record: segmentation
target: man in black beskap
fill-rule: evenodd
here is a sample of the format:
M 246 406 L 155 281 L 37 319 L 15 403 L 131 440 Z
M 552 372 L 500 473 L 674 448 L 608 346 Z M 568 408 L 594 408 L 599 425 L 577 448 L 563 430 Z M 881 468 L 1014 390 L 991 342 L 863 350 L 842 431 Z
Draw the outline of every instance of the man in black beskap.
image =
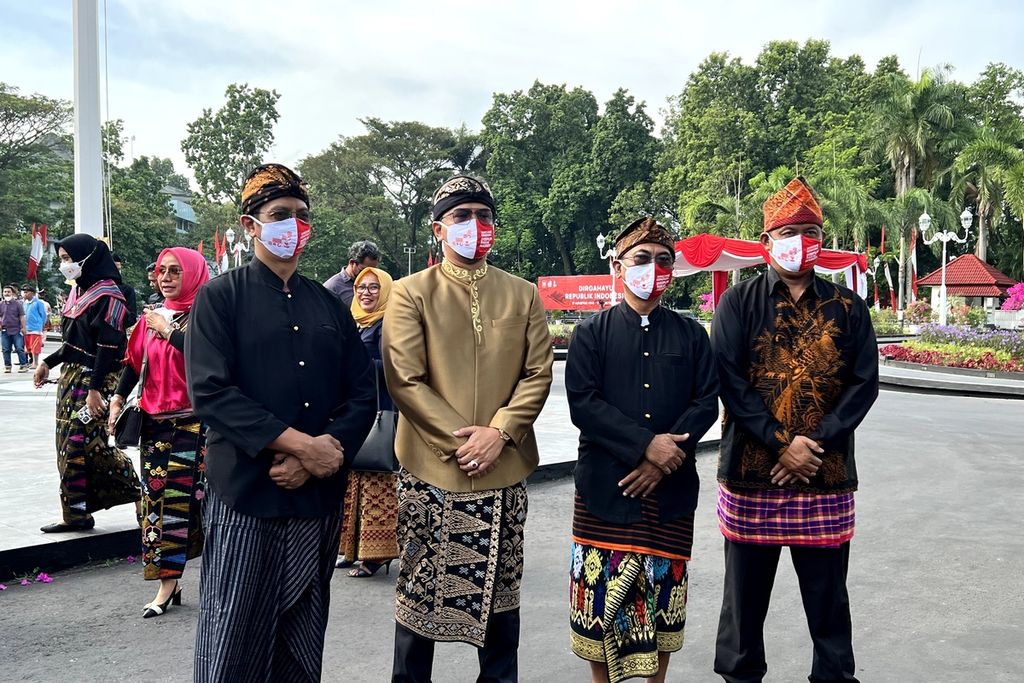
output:
M 200 610 L 195 653 L 195 681 L 320 681 L 324 635 L 328 619 L 329 587 L 337 553 L 346 461 L 362 446 L 377 410 L 373 368 L 348 310 L 326 288 L 296 272 L 299 256 L 310 235 L 308 193 L 299 176 L 284 166 L 269 163 L 254 170 L 243 185 L 241 226 L 254 238 L 255 255 L 247 267 L 233 269 L 205 286 L 194 301 L 186 343 L 187 370 L 194 412 L 209 425 Z

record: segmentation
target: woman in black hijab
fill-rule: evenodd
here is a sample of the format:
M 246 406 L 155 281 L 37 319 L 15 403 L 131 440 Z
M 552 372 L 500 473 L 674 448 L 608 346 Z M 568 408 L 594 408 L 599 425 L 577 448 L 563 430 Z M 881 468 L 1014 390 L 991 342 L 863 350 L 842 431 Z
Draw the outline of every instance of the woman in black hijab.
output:
M 61 261 L 59 268 L 66 278 L 75 282 L 62 312 L 62 346 L 40 363 L 34 377 L 37 388 L 46 383 L 51 367 L 63 364 L 57 395 L 56 444 L 61 485 L 63 521 L 41 527 L 44 533 L 90 529 L 96 524 L 90 512 L 140 500 L 140 484 L 130 459 L 121 451 L 108 445 L 104 397 L 115 391 L 126 343 L 124 322 L 127 311 L 123 294 L 118 286 L 120 276 L 106 244 L 86 234 L 77 234 L 53 243 Z

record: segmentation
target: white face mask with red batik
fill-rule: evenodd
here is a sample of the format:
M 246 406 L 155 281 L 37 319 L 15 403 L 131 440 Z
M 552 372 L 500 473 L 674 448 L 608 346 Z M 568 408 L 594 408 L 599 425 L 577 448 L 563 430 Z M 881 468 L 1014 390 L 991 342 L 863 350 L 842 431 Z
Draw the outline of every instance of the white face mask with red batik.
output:
M 789 237 L 778 239 L 772 239 L 771 248 L 771 256 L 780 267 L 792 273 L 800 273 L 812 268 L 818 260 L 823 241 L 802 235 L 794 235 Z
M 493 245 L 494 233 L 494 225 L 480 222 L 474 217 L 465 222 L 446 225 L 446 241 L 457 254 L 468 261 L 473 262 L 480 260 L 489 252 Z
M 646 264 L 630 266 L 625 270 L 624 283 L 634 295 L 643 300 L 653 300 L 661 296 L 671 282 L 673 270 L 659 266 L 654 262 Z

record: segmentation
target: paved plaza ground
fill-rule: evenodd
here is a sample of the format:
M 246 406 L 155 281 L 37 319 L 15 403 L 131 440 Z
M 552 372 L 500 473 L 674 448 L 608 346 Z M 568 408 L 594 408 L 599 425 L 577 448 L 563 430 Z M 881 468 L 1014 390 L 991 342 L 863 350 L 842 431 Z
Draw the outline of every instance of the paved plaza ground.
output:
M 1024 537 L 1020 532 L 1024 467 L 1021 433 L 1024 405 L 1022 401 L 884 392 L 858 434 L 859 492 L 857 537 L 853 541 L 850 575 L 858 674 L 863 682 L 1020 681 L 1021 644 L 1024 640 Z M 57 573 L 51 585 L 12 586 L 0 595 L 0 679 L 14 681 L 189 681 L 196 614 L 199 563 L 190 564 L 183 583 L 185 604 L 160 618 L 142 621 L 141 607 L 156 590 L 141 579 L 139 564 L 118 563 Z M 570 478 L 531 485 L 523 601 L 521 681 L 586 681 L 586 666 L 568 651 L 566 570 L 572 496 Z M 387 681 L 391 663 L 393 576 L 359 580 L 336 573 L 325 657 L 325 681 Z M 697 458 L 703 483 L 692 564 L 686 646 L 673 658 L 669 681 L 715 681 L 712 664 L 722 580 L 722 541 L 714 521 L 714 453 Z M 785 683 L 806 680 L 811 653 L 791 564 L 784 553 L 766 629 L 770 670 L 766 681 Z M 439 644 L 434 675 L 438 683 L 473 681 L 476 661 L 473 647 Z M 540 440 L 572 430 L 552 412 L 555 424 L 542 424 Z M 556 386 L 551 406 L 565 400 Z M 2 489 L 9 492 L 12 483 L 5 470 Z M 0 410 L 13 417 L 6 402 L 0 399 Z M 39 461 L 51 468 L 49 453 Z

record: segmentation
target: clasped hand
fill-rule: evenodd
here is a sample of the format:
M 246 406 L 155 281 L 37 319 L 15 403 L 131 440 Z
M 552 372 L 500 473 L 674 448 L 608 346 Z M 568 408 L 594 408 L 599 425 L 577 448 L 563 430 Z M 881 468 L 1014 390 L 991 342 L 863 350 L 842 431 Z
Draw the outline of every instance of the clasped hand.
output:
M 781 486 L 796 480 L 807 484 L 817 473 L 822 461 L 814 454 L 821 454 L 825 451 L 817 442 L 803 435 L 797 435 L 780 457 L 778 462 L 771 471 L 772 483 Z
M 644 458 L 639 465 L 617 484 L 623 491 L 623 495 L 627 497 L 646 496 L 653 492 L 663 477 L 677 470 L 686 458 L 686 454 L 677 445 L 684 442 L 689 438 L 689 433 L 681 435 L 669 434 L 659 434 L 654 437 L 645 451 Z
M 497 429 L 493 427 L 473 425 L 461 428 L 453 432 L 453 436 L 467 438 L 466 442 L 455 451 L 455 456 L 461 470 L 471 478 L 484 476 L 494 470 L 499 465 L 499 457 L 505 443 Z

